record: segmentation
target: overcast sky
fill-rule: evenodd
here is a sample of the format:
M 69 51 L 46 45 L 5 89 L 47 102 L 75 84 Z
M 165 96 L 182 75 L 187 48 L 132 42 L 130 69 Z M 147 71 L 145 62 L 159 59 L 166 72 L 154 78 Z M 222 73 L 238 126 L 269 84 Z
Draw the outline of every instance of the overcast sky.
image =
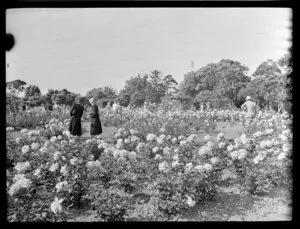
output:
M 216 63 L 222 59 L 230 59 L 238 61 L 250 68 L 250 75 L 259 64 L 268 59 L 277 60 L 284 55 L 291 44 L 290 40 L 292 29 L 291 21 L 292 11 L 287 8 L 149 8 L 59 9 L 12 9 L 7 11 L 6 24 L 6 32 L 15 35 L 16 43 L 12 50 L 6 53 L 6 61 L 9 65 L 6 69 L 6 81 L 20 79 L 29 84 L 38 85 L 43 93 L 50 89 L 65 89 L 84 95 L 90 89 L 109 86 L 119 90 L 124 87 L 125 81 L 138 74 L 149 73 L 154 70 L 159 70 L 165 75 L 171 74 L 179 83 L 183 80 L 185 73 L 191 70 L 191 61 L 195 62 L 195 70 L 210 63 Z

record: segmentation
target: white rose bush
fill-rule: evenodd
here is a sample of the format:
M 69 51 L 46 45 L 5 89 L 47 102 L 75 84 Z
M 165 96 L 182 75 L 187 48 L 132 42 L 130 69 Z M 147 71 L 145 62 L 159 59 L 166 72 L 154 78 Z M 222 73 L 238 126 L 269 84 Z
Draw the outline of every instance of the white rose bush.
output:
M 215 140 L 211 133 L 216 129 L 216 121 L 243 121 L 240 111 L 223 110 L 202 112 L 192 111 L 176 111 L 150 110 L 138 108 L 135 113 L 123 108 L 122 118 L 106 114 L 104 119 L 107 125 L 119 126 L 110 143 L 100 139 L 85 139 L 72 136 L 68 131 L 69 117 L 62 118 L 51 116 L 41 125 L 34 130 L 24 128 L 17 140 L 8 134 L 14 129 L 7 129 L 7 181 L 8 221 L 26 221 L 49 222 L 66 221 L 70 212 L 74 209 L 89 209 L 97 213 L 98 221 L 151 220 L 173 220 L 195 207 L 213 199 L 218 191 L 218 187 L 238 183 L 243 191 L 253 194 L 267 193 L 276 187 L 282 186 L 291 187 L 292 145 L 291 117 L 281 114 L 274 117 L 266 113 L 260 114 L 255 120 L 253 125 L 234 139 L 226 139 L 223 132 L 218 132 Z M 203 137 L 198 136 L 198 130 L 205 130 L 208 134 Z

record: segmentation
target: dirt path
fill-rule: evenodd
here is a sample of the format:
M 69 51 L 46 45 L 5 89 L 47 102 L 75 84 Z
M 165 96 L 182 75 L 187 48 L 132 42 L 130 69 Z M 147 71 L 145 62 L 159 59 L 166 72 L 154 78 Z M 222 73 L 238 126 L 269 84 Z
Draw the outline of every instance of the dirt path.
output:
M 213 200 L 200 206 L 195 206 L 194 209 L 182 220 L 193 221 L 288 221 L 292 219 L 292 208 L 290 207 L 291 199 L 289 193 L 282 189 L 275 190 L 266 196 L 261 197 L 248 194 L 234 193 L 236 192 L 223 189 L 220 189 Z

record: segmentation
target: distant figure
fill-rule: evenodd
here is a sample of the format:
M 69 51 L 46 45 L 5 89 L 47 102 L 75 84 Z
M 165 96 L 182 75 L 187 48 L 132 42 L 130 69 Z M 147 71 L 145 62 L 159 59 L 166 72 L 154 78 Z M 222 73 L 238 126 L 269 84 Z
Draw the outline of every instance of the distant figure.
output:
M 81 118 L 83 114 L 84 108 L 80 103 L 80 99 L 78 97 L 75 101 L 74 105 L 71 107 L 70 114 L 72 117 L 70 123 L 69 130 L 72 135 L 82 136 L 81 125 Z
M 210 110 L 211 109 L 211 105 L 209 101 L 208 101 L 206 106 L 206 110 Z
M 50 111 L 53 111 L 53 108 L 51 103 L 50 102 L 47 109 Z
M 200 111 L 203 112 L 204 110 L 204 103 L 202 102 L 200 106 Z
M 91 110 L 89 115 L 87 116 L 91 118 L 90 131 L 90 137 L 92 140 L 93 136 L 102 134 L 102 128 L 99 116 L 99 109 L 94 98 L 92 97 L 89 101 L 91 105 Z
M 257 106 L 255 102 L 253 102 L 250 96 L 247 96 L 246 99 L 246 101 L 241 107 L 242 110 L 246 110 L 246 126 L 249 126 L 252 122 L 256 115 L 257 111 Z
M 23 105 L 22 108 L 23 111 L 27 110 L 26 109 L 26 105 Z
M 114 103 L 112 107 L 113 111 L 118 114 L 120 112 L 121 108 L 121 105 L 120 107 L 119 102 L 115 103 Z
M 106 108 L 106 110 L 107 114 L 111 113 L 111 111 L 112 107 L 110 102 L 108 102 Z

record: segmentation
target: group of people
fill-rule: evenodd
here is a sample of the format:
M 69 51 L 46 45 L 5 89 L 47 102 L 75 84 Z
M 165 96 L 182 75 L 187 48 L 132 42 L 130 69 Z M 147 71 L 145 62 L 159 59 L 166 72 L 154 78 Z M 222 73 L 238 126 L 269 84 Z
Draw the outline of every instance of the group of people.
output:
M 71 120 L 69 128 L 70 133 L 73 135 L 81 136 L 82 135 L 81 124 L 81 119 L 84 111 L 88 112 L 88 116 L 86 117 L 90 118 L 90 138 L 93 138 L 95 136 L 102 134 L 102 127 L 99 115 L 99 109 L 94 98 L 89 99 L 90 106 L 90 110 L 89 112 L 87 111 L 87 107 L 84 107 L 81 102 L 80 98 L 76 98 L 74 105 L 72 106 L 70 110 Z M 246 111 L 246 126 L 249 126 L 251 124 L 255 117 L 257 112 L 257 106 L 250 96 L 246 96 L 246 101 L 243 105 L 242 103 L 241 109 Z M 115 106 L 113 110 L 118 110 L 119 104 L 114 104 Z M 111 107 L 111 104 L 107 105 Z
M 74 105 L 71 107 L 70 112 L 71 117 L 72 117 L 70 122 L 69 129 L 70 133 L 73 135 L 81 136 L 82 134 L 81 123 L 81 119 L 84 111 L 85 111 L 88 112 L 87 118 L 90 118 L 90 137 L 91 139 L 95 136 L 102 134 L 102 127 L 99 115 L 99 109 L 96 103 L 96 101 L 93 97 L 89 100 L 90 106 L 91 104 L 89 112 L 86 110 L 88 109 L 82 105 L 82 101 L 78 97 L 75 101 Z

